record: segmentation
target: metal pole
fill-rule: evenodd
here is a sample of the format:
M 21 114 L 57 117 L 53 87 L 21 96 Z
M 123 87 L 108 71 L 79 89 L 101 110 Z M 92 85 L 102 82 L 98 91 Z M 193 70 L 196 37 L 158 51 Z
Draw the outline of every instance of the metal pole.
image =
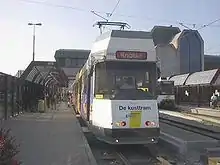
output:
M 34 26 L 33 29 L 33 61 L 35 61 L 35 25 L 32 26 Z

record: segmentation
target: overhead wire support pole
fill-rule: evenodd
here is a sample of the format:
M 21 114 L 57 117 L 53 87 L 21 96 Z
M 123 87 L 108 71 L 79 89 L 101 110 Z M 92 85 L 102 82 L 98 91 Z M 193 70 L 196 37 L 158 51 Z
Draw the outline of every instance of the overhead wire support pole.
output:
M 29 26 L 33 26 L 33 57 L 32 61 L 35 61 L 35 29 L 36 27 L 34 26 L 40 26 L 43 24 L 41 23 L 28 23 Z
M 35 59 L 35 25 L 33 25 L 33 62 Z

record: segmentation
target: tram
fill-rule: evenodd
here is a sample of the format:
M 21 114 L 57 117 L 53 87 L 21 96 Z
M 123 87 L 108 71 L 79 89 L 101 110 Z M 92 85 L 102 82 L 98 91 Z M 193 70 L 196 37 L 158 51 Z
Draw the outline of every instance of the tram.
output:
M 76 78 L 73 84 L 74 103 L 76 110 L 86 122 L 92 133 L 100 140 L 110 144 L 144 144 L 157 143 L 160 134 L 159 119 L 156 92 L 157 77 L 156 54 L 152 37 L 150 32 L 136 31 L 111 30 L 111 31 L 101 34 L 96 40 L 93 46 L 87 61 L 81 70 L 77 73 Z

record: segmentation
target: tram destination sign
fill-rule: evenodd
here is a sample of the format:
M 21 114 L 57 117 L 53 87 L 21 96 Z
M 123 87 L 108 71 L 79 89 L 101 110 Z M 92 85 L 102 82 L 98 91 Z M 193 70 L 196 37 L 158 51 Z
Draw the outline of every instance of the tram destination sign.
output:
M 142 60 L 146 60 L 147 58 L 147 52 L 143 52 L 129 51 L 117 51 L 116 54 L 116 58 L 119 59 L 131 59 Z

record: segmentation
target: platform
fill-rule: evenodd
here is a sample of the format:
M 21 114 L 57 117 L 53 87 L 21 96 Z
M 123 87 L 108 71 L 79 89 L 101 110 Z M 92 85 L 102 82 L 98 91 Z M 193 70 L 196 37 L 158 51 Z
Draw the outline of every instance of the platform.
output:
M 205 136 L 178 128 L 164 123 L 160 123 L 161 134 L 160 135 L 160 142 L 164 144 L 166 146 L 164 147 L 169 147 L 169 148 L 174 150 L 178 153 L 182 154 L 183 155 L 187 155 L 185 154 L 195 151 L 201 152 L 200 151 L 204 150 L 204 148 L 212 147 L 216 147 L 219 146 L 219 141 Z
M 9 120 L 3 122 L 3 126 L 12 129 L 12 134 L 16 136 L 18 143 L 21 144 L 19 157 L 24 165 L 96 165 L 96 162 L 86 139 L 84 135 L 77 119 L 72 113 L 70 109 L 68 109 L 66 104 L 62 103 L 58 107 L 58 111 L 52 111 L 45 113 L 27 113 L 20 115 L 16 118 Z
M 190 112 L 195 114 L 204 115 L 210 116 L 215 118 L 219 118 L 220 120 L 220 110 L 208 108 L 194 108 L 190 110 Z
M 213 109 L 207 106 L 201 107 L 190 105 L 177 105 L 178 109 L 183 112 L 186 112 L 195 114 L 204 115 L 216 118 L 220 118 L 220 110 L 218 109 Z

